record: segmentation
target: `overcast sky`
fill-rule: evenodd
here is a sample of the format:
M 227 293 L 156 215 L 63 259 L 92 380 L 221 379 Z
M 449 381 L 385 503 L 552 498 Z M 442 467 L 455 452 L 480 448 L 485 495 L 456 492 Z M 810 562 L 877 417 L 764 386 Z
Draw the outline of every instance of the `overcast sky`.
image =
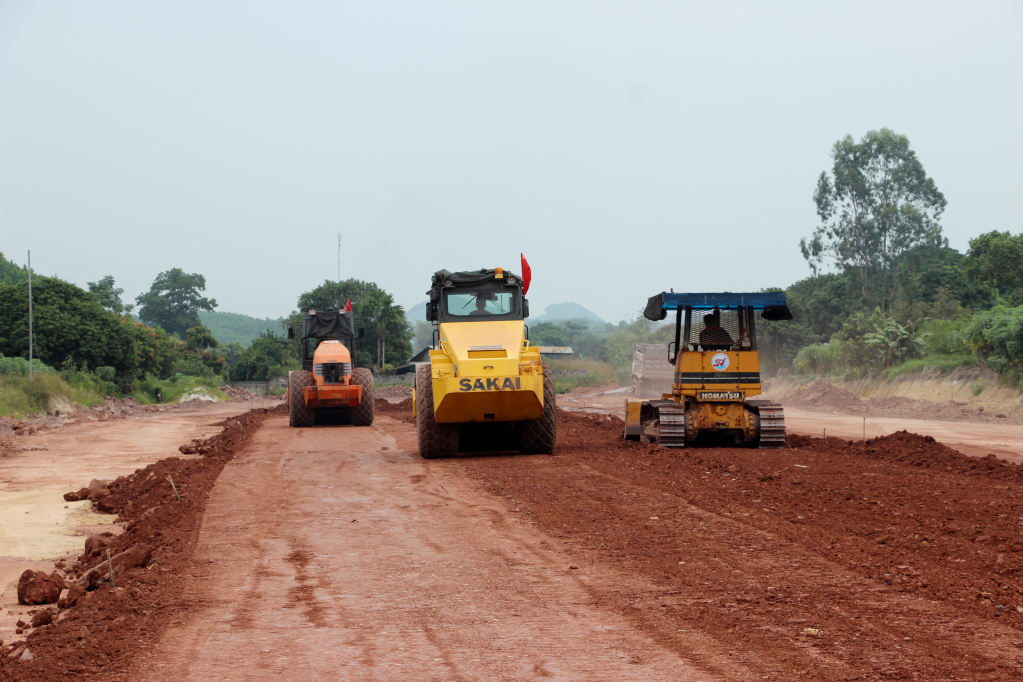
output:
M 817 224 L 811 192 L 836 140 L 886 126 L 906 136 L 949 203 L 942 223 L 952 246 L 965 251 L 969 238 L 988 230 L 1021 231 L 1020 198 L 1023 187 L 1023 2 L 704 2 L 212 2 L 20 2 L 0 0 L 0 251 L 19 264 L 31 248 L 34 270 L 82 285 L 111 274 L 131 299 L 148 289 L 157 273 L 175 267 L 203 274 L 220 310 L 272 317 L 291 312 L 300 293 L 337 276 L 337 232 L 343 233 L 341 276 L 375 281 L 408 307 L 423 300 L 432 271 L 501 266 L 518 271 L 520 250 L 533 266 L 532 310 L 538 314 L 550 303 L 576 301 L 611 321 L 633 316 L 649 296 L 663 290 L 738 291 L 788 285 L 810 274 L 797 245 Z

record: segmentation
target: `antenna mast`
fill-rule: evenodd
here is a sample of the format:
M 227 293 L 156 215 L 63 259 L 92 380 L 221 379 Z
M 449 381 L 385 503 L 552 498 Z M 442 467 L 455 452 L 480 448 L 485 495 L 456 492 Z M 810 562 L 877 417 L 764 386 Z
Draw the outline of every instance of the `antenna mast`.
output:
M 31 253 L 29 249 L 28 254 L 28 285 L 29 299 L 28 303 L 29 319 L 29 372 L 30 382 L 33 382 L 33 309 L 32 304 Z
M 338 276 L 337 280 L 340 284 L 341 278 L 341 244 L 342 234 L 337 232 L 338 244 Z

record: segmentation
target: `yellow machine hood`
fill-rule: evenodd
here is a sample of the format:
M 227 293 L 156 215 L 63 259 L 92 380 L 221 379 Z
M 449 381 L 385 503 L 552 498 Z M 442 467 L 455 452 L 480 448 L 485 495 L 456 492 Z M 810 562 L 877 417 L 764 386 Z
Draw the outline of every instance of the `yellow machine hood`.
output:
M 443 350 L 452 356 L 456 364 L 483 359 L 503 359 L 514 360 L 517 367 L 525 336 L 525 326 L 521 320 L 501 320 L 497 321 L 453 322 L 440 324 L 440 337 Z

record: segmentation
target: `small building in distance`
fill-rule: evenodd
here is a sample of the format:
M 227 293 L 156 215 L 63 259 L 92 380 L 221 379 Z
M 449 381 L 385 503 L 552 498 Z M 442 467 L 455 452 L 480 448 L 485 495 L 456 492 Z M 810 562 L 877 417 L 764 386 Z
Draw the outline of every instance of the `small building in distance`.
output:
M 418 364 L 430 362 L 430 354 L 431 347 L 424 347 L 424 348 L 413 356 L 408 363 L 395 368 L 395 375 L 401 375 L 414 373 Z
M 549 359 L 560 359 L 569 360 L 574 359 L 574 352 L 571 347 L 563 346 L 540 346 L 539 350 L 542 356 Z

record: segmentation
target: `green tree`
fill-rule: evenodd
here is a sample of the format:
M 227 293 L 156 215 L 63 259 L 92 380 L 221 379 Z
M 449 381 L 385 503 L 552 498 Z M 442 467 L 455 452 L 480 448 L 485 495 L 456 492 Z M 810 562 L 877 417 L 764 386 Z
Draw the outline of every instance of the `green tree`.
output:
M 880 319 L 874 322 L 874 330 L 864 335 L 864 341 L 875 349 L 882 367 L 889 367 L 900 363 L 904 360 L 917 355 L 924 346 L 926 338 L 931 334 L 921 331 L 920 324 L 927 320 L 907 321 L 907 325 L 902 325 L 891 316 L 882 314 Z M 877 308 L 876 313 L 882 312 Z
M 217 305 L 215 300 L 202 297 L 199 293 L 205 291 L 206 283 L 204 276 L 200 274 L 186 274 L 179 267 L 157 275 L 149 292 L 138 296 L 136 300 L 140 307 L 139 316 L 142 321 L 153 326 L 159 326 L 169 333 L 185 337 L 188 328 L 200 326 L 201 322 L 198 315 L 199 310 L 212 311 Z
M 225 368 L 229 373 L 234 366 L 238 363 L 246 348 L 238 342 L 231 342 L 221 346 L 220 349 L 225 359 Z
M 193 352 L 215 349 L 219 346 L 219 342 L 213 336 L 209 329 L 202 325 L 198 325 L 187 330 L 186 349 Z
M 115 287 L 115 281 L 113 276 L 108 275 L 104 277 L 97 282 L 88 282 L 87 284 L 90 292 L 94 294 L 104 308 L 118 315 L 128 314 L 134 309 L 134 304 L 126 304 L 122 302 L 121 297 L 125 290 Z
M 768 321 L 761 318 L 756 319 L 756 331 L 762 375 L 766 377 L 775 376 L 781 369 L 791 367 L 796 356 L 800 349 L 823 340 L 824 335 L 816 330 L 818 326 L 826 328 L 826 322 L 822 325 L 821 310 L 812 313 L 811 303 L 806 296 L 796 291 L 792 287 L 786 294 L 786 302 L 793 315 L 793 321 Z M 828 316 L 836 316 L 840 314 L 826 304 L 817 306 Z M 821 276 L 830 284 L 834 284 L 834 276 Z M 777 288 L 767 288 L 765 292 L 777 292 L 782 290 Z M 842 289 L 840 282 L 837 289 Z
M 980 235 L 969 242 L 969 249 L 964 259 L 965 270 L 969 276 L 979 281 L 989 283 L 1003 290 L 1013 290 L 1023 288 L 1023 234 L 1014 237 L 1008 232 L 991 231 Z
M 373 327 L 377 353 L 377 367 L 382 369 L 386 363 L 386 343 L 392 329 L 399 329 L 408 336 L 410 330 L 402 306 L 394 304 L 393 297 L 387 292 L 378 289 L 367 292 L 363 297 L 361 303 L 363 310 L 363 319 Z M 409 357 L 410 352 L 405 358 Z
M 216 350 L 220 344 L 206 327 L 201 325 L 187 329 L 187 339 L 183 345 L 181 357 L 174 367 L 176 373 L 195 376 L 213 376 L 221 373 L 226 363 L 224 355 Z
M 59 367 L 70 361 L 76 366 L 92 370 L 99 366 L 112 366 L 123 372 L 135 367 L 132 345 L 119 317 L 102 308 L 94 296 L 74 285 L 55 278 L 33 277 L 34 356 L 50 366 Z M 28 281 L 14 286 L 0 286 L 0 353 L 10 357 L 28 357 Z
M 563 328 L 555 322 L 545 321 L 534 324 L 530 328 L 530 341 L 533 345 L 542 346 L 569 346 L 568 336 Z
M 28 271 L 27 266 L 20 266 L 11 261 L 7 260 L 1 252 L 0 254 L 0 284 L 7 285 L 16 285 L 27 281 L 28 277 Z
M 252 341 L 249 348 L 245 349 L 237 363 L 230 370 L 231 379 L 235 381 L 262 381 L 277 376 L 284 376 L 292 369 L 300 369 L 300 364 L 293 353 L 293 346 L 285 336 L 278 336 L 269 330 Z
M 301 295 L 297 301 L 298 311 L 338 309 L 344 308 L 348 300 L 352 302 L 355 327 L 365 329 L 365 340 L 356 345 L 358 350 L 366 341 L 377 348 L 378 361 L 381 357 L 390 357 L 393 365 L 403 362 L 412 356 L 412 328 L 405 318 L 400 306 L 393 305 L 393 297 L 373 283 L 351 279 L 340 282 L 326 281 L 318 287 Z M 357 366 L 372 366 L 374 353 L 358 351 L 354 360 Z M 299 333 L 301 329 L 301 316 L 294 316 L 289 322 Z M 383 310 L 385 301 L 391 310 Z M 382 350 L 376 343 L 382 338 Z M 384 327 L 378 335 L 378 326 Z
M 939 221 L 947 202 L 910 147 L 908 138 L 885 128 L 868 132 L 858 144 L 849 135 L 834 144 L 832 176 L 822 171 L 813 197 L 821 223 L 809 239 L 800 240 L 801 252 L 816 274 L 826 258 L 831 258 L 842 270 L 855 269 L 859 276 L 862 295 L 865 300 L 877 300 L 885 311 L 893 293 L 891 273 L 895 258 L 917 246 L 927 244 L 943 244 Z

